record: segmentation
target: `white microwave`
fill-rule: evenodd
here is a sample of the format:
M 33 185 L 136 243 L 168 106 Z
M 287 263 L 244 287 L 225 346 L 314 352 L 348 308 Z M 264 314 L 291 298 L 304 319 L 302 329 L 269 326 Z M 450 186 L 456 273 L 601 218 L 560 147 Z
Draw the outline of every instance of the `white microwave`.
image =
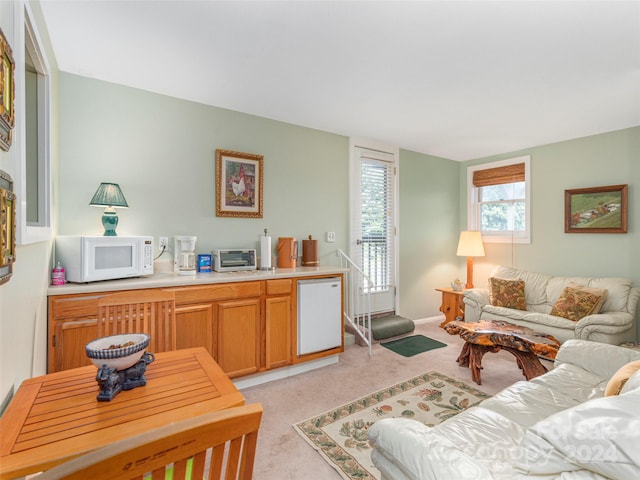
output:
M 134 277 L 153 274 L 153 257 L 154 251 L 153 238 L 149 236 L 56 236 L 56 259 L 66 271 L 66 281 L 80 283 Z

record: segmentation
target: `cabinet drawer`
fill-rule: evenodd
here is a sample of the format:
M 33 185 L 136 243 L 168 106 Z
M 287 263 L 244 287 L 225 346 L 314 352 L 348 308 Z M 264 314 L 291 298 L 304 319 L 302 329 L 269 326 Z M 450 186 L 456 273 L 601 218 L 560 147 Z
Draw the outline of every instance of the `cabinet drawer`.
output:
M 102 295 L 94 295 L 90 296 L 50 298 L 49 311 L 50 318 L 53 320 L 63 320 L 89 318 L 95 318 L 97 311 L 97 306 L 98 300 Z
M 269 295 L 283 294 L 287 294 L 291 293 L 292 285 L 292 279 L 278 279 L 276 280 L 266 280 L 266 294 Z
M 260 296 L 260 282 L 244 282 L 240 283 L 223 284 L 212 286 L 210 285 L 198 287 L 190 287 L 170 289 L 175 292 L 176 304 L 198 303 L 248 297 L 256 297 Z

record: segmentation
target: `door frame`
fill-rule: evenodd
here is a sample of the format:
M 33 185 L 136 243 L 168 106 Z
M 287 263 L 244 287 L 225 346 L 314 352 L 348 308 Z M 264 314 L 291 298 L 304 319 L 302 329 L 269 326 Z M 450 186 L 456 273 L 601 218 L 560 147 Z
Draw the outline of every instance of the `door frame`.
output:
M 400 232 L 399 185 L 400 165 L 399 148 L 379 141 L 358 137 L 349 137 L 349 244 L 348 253 L 351 257 L 356 247 L 357 232 L 353 219 L 355 210 L 359 209 L 359 172 L 360 168 L 359 157 L 356 153 L 356 148 L 367 149 L 393 155 L 394 159 L 395 174 L 393 180 L 394 195 L 393 202 L 393 213 L 395 221 L 395 234 L 393 238 L 393 271 L 395 291 L 394 294 L 394 304 L 396 314 L 400 314 L 400 306 L 399 293 L 400 289 L 399 268 L 399 244 Z

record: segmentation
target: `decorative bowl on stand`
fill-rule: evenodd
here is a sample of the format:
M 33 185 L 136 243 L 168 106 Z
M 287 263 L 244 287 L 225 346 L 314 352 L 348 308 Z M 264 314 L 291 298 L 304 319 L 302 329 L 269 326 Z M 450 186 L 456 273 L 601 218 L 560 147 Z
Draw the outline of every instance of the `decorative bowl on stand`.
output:
M 147 364 L 153 362 L 155 358 L 153 354 L 145 351 L 151 336 L 141 333 L 115 335 L 99 338 L 89 343 L 85 347 L 86 354 L 98 369 L 96 380 L 101 390 L 97 397 L 98 401 L 110 401 L 122 390 L 127 390 L 146 385 L 145 373 Z
M 86 353 L 95 366 L 99 368 L 105 365 L 118 371 L 126 369 L 134 365 L 141 359 L 150 340 L 150 336 L 143 333 L 134 333 L 130 334 L 121 334 L 99 338 L 89 343 L 85 347 Z

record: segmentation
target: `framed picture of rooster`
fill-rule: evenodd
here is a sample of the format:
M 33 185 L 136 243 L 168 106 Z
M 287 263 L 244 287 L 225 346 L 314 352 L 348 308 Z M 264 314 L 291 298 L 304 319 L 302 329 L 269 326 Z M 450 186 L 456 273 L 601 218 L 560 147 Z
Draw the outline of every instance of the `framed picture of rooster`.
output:
M 216 149 L 216 216 L 223 217 L 263 218 L 263 156 L 261 155 Z

